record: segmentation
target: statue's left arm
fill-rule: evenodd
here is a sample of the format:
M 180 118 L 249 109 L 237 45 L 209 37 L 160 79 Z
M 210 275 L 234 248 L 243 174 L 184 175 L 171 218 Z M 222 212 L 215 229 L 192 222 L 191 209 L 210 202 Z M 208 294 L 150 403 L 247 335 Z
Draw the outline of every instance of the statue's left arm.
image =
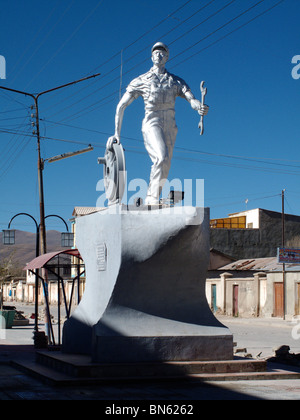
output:
M 120 137 L 123 119 L 124 113 L 126 108 L 134 101 L 135 97 L 131 94 L 127 92 L 125 92 L 125 93 L 121 99 L 117 107 L 115 117 L 115 134 L 109 138 L 106 145 L 107 149 L 111 149 L 114 142 L 120 143 Z

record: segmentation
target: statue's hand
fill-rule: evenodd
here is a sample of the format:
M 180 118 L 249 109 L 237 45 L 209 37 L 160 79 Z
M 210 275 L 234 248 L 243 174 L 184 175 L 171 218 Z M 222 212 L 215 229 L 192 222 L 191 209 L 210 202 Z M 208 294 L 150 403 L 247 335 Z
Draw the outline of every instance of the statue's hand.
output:
M 112 148 L 113 143 L 115 143 L 120 144 L 120 140 L 119 136 L 115 135 L 114 135 L 110 137 L 109 138 L 107 142 L 106 147 L 109 150 L 113 149 Z
M 192 99 L 190 102 L 191 106 L 194 110 L 198 111 L 198 113 L 202 116 L 203 116 L 207 115 L 209 108 L 210 107 L 206 105 L 202 105 L 201 101 L 200 101 L 196 99 Z
M 209 108 L 210 107 L 204 104 L 204 105 L 201 104 L 199 109 L 198 110 L 199 115 L 203 116 L 207 115 Z

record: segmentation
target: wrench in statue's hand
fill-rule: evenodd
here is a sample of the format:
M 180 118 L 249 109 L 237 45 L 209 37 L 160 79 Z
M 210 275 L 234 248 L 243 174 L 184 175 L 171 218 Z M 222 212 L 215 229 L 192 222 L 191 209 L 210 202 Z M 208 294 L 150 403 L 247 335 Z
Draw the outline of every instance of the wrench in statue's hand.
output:
M 200 84 L 200 88 L 202 96 L 202 100 L 201 103 L 203 107 L 204 105 L 204 103 L 205 97 L 207 93 L 207 88 L 204 88 L 204 82 L 203 80 Z M 201 115 L 200 121 L 198 126 L 200 130 L 200 135 L 203 135 L 204 131 L 204 128 L 203 115 Z

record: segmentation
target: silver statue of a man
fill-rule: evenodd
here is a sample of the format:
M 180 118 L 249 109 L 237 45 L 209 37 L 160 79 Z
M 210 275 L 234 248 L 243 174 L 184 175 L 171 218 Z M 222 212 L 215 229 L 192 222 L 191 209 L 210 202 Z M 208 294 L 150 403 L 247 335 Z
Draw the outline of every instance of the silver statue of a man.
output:
M 171 164 L 172 155 L 178 129 L 175 120 L 175 101 L 178 96 L 185 98 L 190 104 L 193 109 L 197 111 L 202 116 L 206 115 L 208 111 L 208 106 L 203 104 L 194 97 L 188 85 L 180 78 L 170 73 L 165 69 L 165 65 L 169 57 L 169 50 L 167 46 L 161 42 L 157 42 L 152 48 L 152 57 L 153 67 L 146 73 L 134 79 L 128 86 L 116 109 L 115 124 L 115 134 L 107 140 L 107 148 L 110 149 L 115 141 L 119 144 L 122 123 L 125 109 L 136 99 L 140 96 L 143 96 L 145 107 L 145 116 L 142 126 L 145 147 L 153 163 L 151 168 L 150 179 L 145 204 L 150 205 L 155 205 L 159 203 L 159 199 L 164 183 L 167 178 Z

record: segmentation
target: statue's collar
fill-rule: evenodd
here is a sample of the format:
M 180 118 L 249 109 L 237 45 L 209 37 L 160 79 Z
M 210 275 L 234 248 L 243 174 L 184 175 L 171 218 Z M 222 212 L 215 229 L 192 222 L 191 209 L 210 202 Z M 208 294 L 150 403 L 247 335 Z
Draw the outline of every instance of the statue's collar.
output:
M 166 69 L 165 69 L 163 73 L 157 73 L 154 68 L 153 66 L 150 70 L 150 75 L 151 73 L 152 77 L 154 77 L 158 78 L 160 81 L 161 82 L 162 82 L 167 79 L 170 75 Z

